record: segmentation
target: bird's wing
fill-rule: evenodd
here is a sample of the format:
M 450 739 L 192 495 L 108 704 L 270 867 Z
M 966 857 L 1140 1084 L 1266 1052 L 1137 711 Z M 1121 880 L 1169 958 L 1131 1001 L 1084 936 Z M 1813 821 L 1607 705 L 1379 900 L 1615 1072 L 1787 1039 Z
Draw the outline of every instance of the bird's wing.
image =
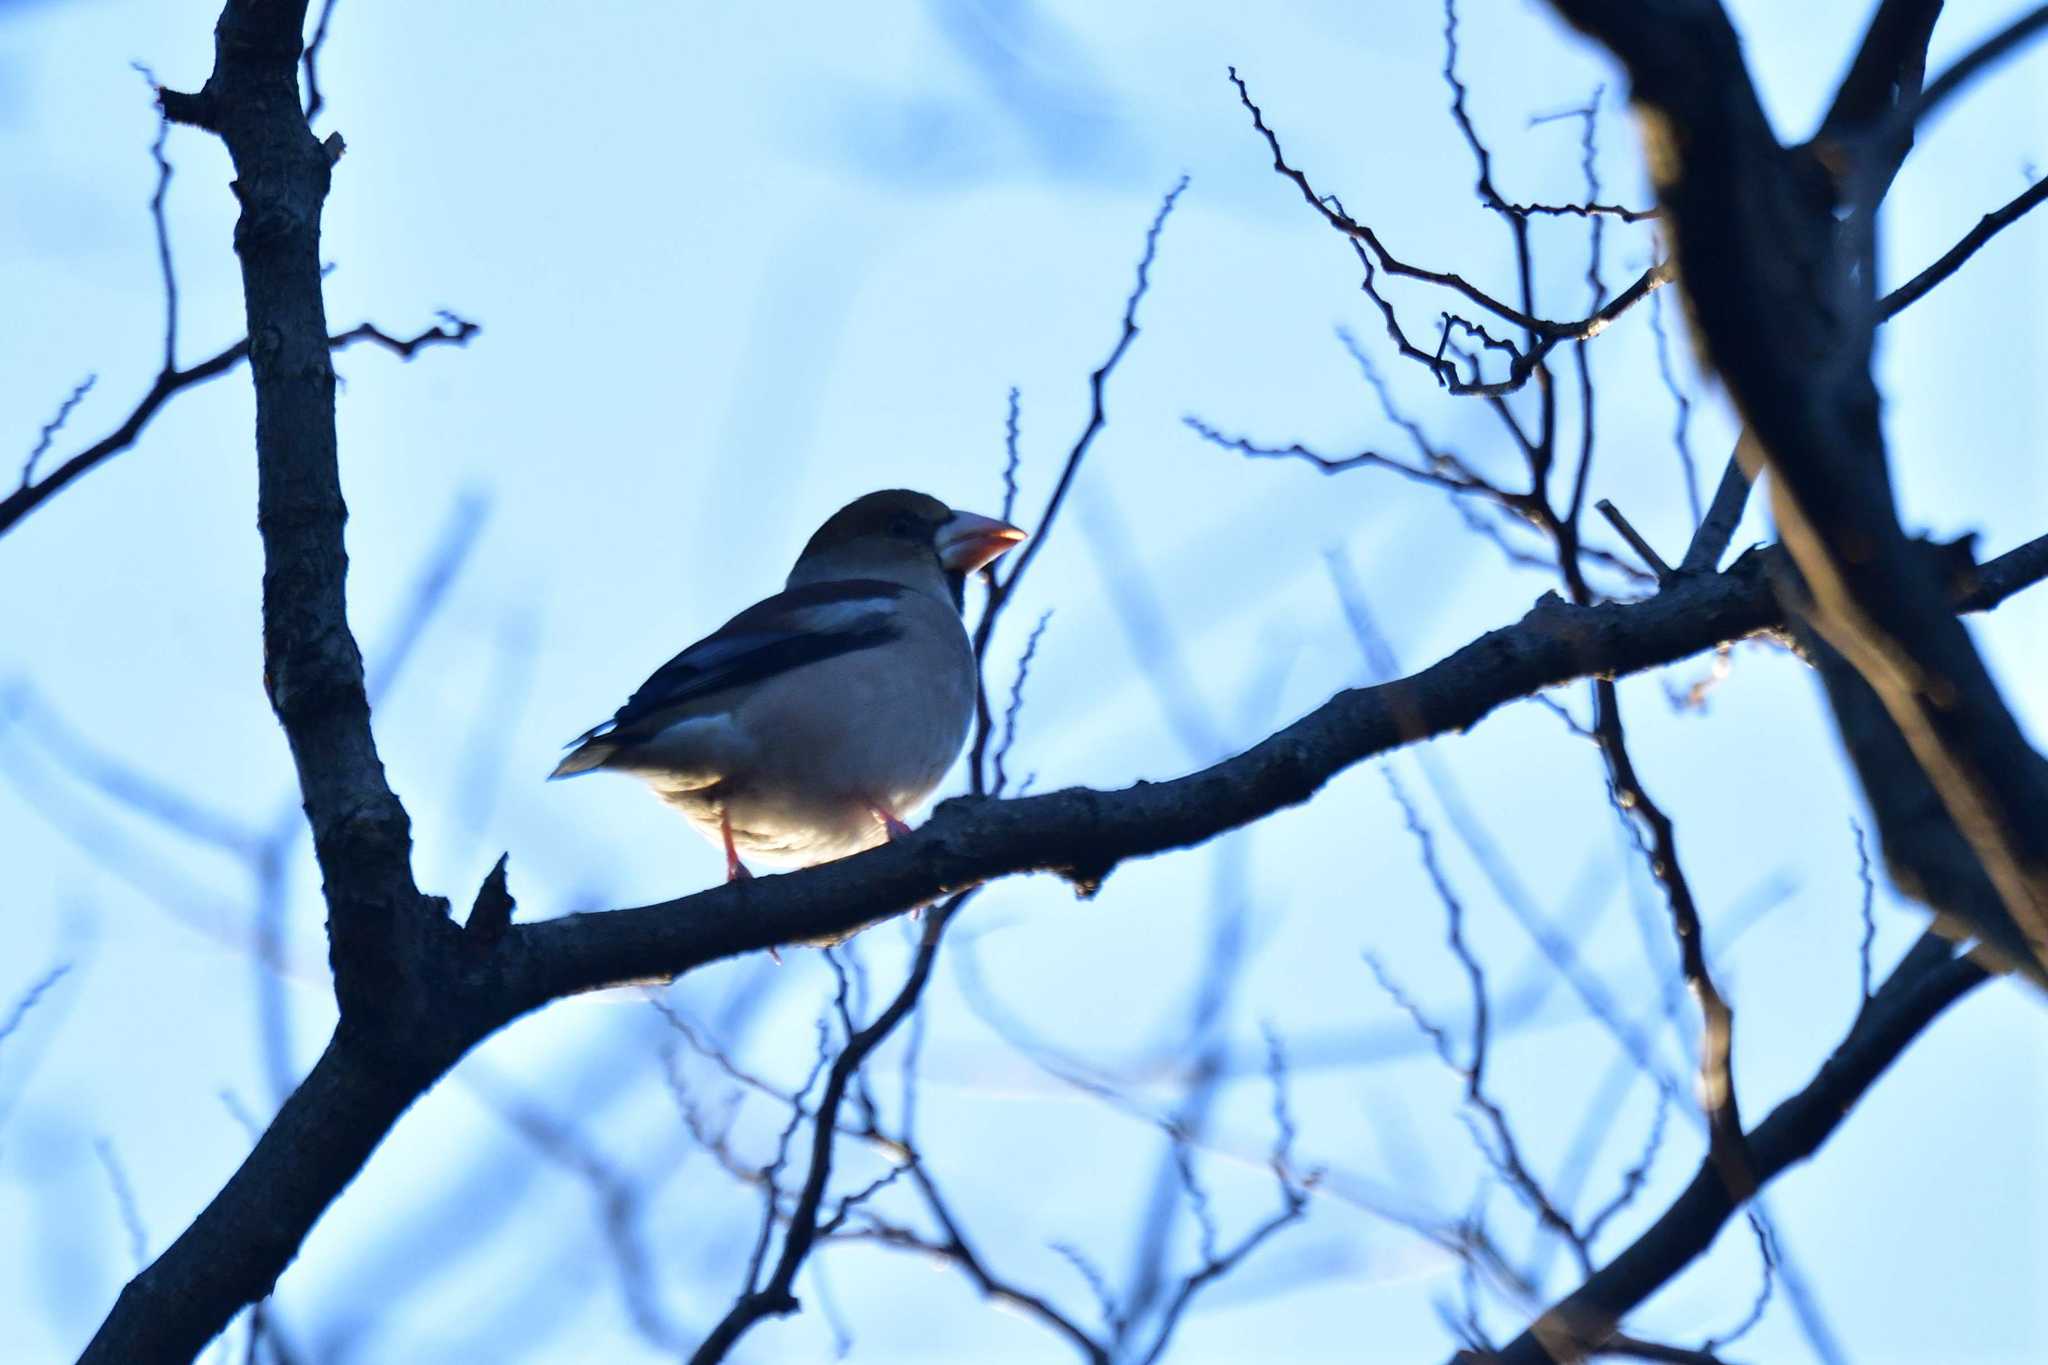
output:
M 741 612 L 718 630 L 682 651 L 648 678 L 611 720 L 587 732 L 571 744 L 600 739 L 632 743 L 635 731 L 650 733 L 661 728 L 677 709 L 724 691 L 757 683 L 802 666 L 886 643 L 900 636 L 902 628 L 895 601 L 908 589 L 880 580 L 845 580 L 801 586 L 775 595 Z

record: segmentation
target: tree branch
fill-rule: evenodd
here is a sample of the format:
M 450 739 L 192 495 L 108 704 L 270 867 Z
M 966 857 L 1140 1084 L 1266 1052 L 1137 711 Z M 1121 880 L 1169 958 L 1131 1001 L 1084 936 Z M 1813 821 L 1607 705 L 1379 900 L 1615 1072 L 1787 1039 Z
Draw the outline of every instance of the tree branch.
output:
M 1945 253 L 1904 284 L 1893 290 L 1879 302 L 1881 318 L 1888 319 L 1920 299 L 1952 275 L 1992 238 L 2048 199 L 2048 177 L 2042 177 L 2006 204 L 1984 215 L 1970 231 Z
M 1942 1011 L 1987 978 L 1985 972 L 1967 959 L 1953 957 L 1949 941 L 1929 933 L 1914 946 L 1874 996 L 1849 1033 L 1805 1088 L 1782 1103 L 1746 1137 L 1752 1172 L 1759 1187 L 1794 1164 L 1813 1155 L 1847 1117 L 1852 1108 L 1907 1047 Z M 1632 1244 L 1491 1359 L 1502 1365 L 1574 1365 L 1611 1338 L 1623 1316 L 1705 1251 L 1743 1202 L 1730 1192 L 1710 1154 L 1680 1197 Z
M 188 368 L 160 373 L 130 413 L 113 432 L 62 463 L 39 481 L 24 480 L 18 488 L 0 500 L 0 536 L 71 482 L 134 444 L 159 410 L 177 394 L 223 375 L 248 358 L 249 349 L 246 337 Z M 331 350 L 342 351 L 364 342 L 371 342 L 407 360 L 419 351 L 440 345 L 463 346 L 481 330 L 477 324 L 444 311 L 438 324 L 408 337 L 395 336 L 368 321 L 326 339 Z
M 1871 684 L 1997 890 L 2006 909 L 2048 964 L 2048 768 L 2028 745 L 1970 639 L 1948 609 L 1936 566 L 1914 552 L 1895 511 L 1870 364 L 1878 308 L 1870 277 L 1869 222 L 1888 177 L 1883 166 L 1855 170 L 1851 208 L 1862 229 L 1846 231 L 1836 221 L 1836 196 L 1818 159 L 1776 144 L 1748 79 L 1734 31 L 1718 4 L 1619 0 L 1554 0 L 1561 13 L 1609 46 L 1629 70 L 1637 103 L 1649 114 L 1652 155 L 1681 273 L 1707 351 L 1757 438 L 1757 450 L 1770 471 L 1777 521 L 1812 595 L 1814 626 Z M 1894 106 L 1879 130 L 1910 127 L 1909 111 L 1930 107 L 1926 97 Z M 1886 843 L 1893 866 L 1912 866 L 1920 853 Z M 1909 42 L 1889 46 L 1901 67 L 1920 60 Z M 1974 53 L 1950 70 L 1966 74 L 1982 64 Z M 2032 19 L 2007 29 L 1994 43 L 2009 43 Z M 1870 148 L 1884 155 L 1886 137 L 1872 134 Z M 1953 90 L 1961 78 L 1952 74 L 1935 85 Z
M 1418 675 L 1339 696 L 1243 753 L 1186 776 L 1112 792 L 1076 789 L 1026 799 L 950 801 L 910 837 L 835 864 L 728 885 L 657 905 L 508 926 L 493 894 L 472 935 L 413 884 L 406 813 L 386 784 L 369 725 L 360 656 L 346 621 L 343 522 L 333 423 L 333 375 L 320 291 L 317 231 L 332 162 L 306 125 L 296 83 L 305 1 L 227 0 L 217 31 L 216 68 L 198 95 L 163 94 L 166 115 L 218 131 L 235 162 L 243 213 L 236 232 L 254 350 L 267 690 L 290 742 L 325 884 L 341 1021 L 323 1056 L 225 1187 L 160 1258 L 128 1285 L 84 1357 L 89 1361 L 188 1360 L 242 1306 L 267 1294 L 319 1217 L 402 1113 L 474 1044 L 519 1016 L 567 994 L 667 974 L 779 943 L 836 936 L 1000 876 L 1051 870 L 1090 894 L 1121 861 L 1197 844 L 1313 796 L 1329 779 L 1368 756 L 1475 724 L 1495 707 L 1570 679 L 1631 673 L 1781 624 L 1768 578 L 1774 552 L 1747 555 L 1726 573 L 1680 578 L 1647 602 L 1572 606 L 1546 596 L 1517 624 L 1484 636 Z M 1879 1059 L 1881 1033 L 1898 1012 L 1873 1005 L 1852 1035 L 1818 1110 L 1824 1133 L 1911 1034 Z M 822 1202 L 834 1125 L 821 1118 L 806 1196 L 812 1210 L 758 1303 L 764 1312 L 783 1308 Z M 1982 606 L 2048 572 L 2039 542 L 1985 568 L 1957 592 Z M 1545 337 L 1588 337 L 1653 282 L 1650 275 L 1584 323 L 1546 324 L 1524 309 L 1509 312 Z M 1093 379 L 1094 412 L 1054 500 L 1102 419 L 1102 381 L 1132 336 L 1142 274 L 1117 348 Z M 1799 1141 L 1782 1106 L 1751 1138 L 1774 1156 Z M 833 1070 L 839 1098 L 852 1086 L 863 1048 L 850 1047 Z M 901 999 L 861 1035 L 871 1047 L 901 1015 Z M 1666 210 L 1684 242 L 1690 205 L 1666 195 Z
M 1325 781 L 1366 757 L 1473 725 L 1496 707 L 1549 686 L 1597 674 L 1620 676 L 1677 660 L 1782 623 L 1765 574 L 1777 551 L 1745 555 L 1724 574 L 1682 580 L 1647 601 L 1575 608 L 1547 595 L 1521 622 L 1483 637 L 1422 672 L 1381 686 L 1348 691 L 1245 752 L 1182 778 L 1110 792 L 1076 789 L 1016 800 L 951 800 L 910 837 L 836 863 L 719 887 L 656 905 L 513 925 L 492 944 L 457 941 L 423 960 L 435 965 L 433 1006 L 398 1050 L 345 1025 L 263 1139 L 197 1221 L 122 1296 L 85 1359 L 105 1362 L 188 1358 L 241 1307 L 268 1292 L 318 1215 L 340 1193 L 399 1114 L 470 1047 L 513 1019 L 564 995 L 661 976 L 781 943 L 841 935 L 968 885 L 1024 871 L 1051 871 L 1092 886 L 1118 862 L 1193 844 L 1307 798 Z M 1961 591 L 1971 608 L 1986 609 L 2048 574 L 2048 535 L 1983 566 Z
M 216 29 L 216 65 L 195 102 L 231 154 L 242 211 L 235 232 L 249 325 L 251 370 L 256 394 L 258 525 L 264 543 L 263 626 L 265 688 L 292 752 L 326 895 L 337 998 L 343 1015 L 401 1017 L 419 1009 L 411 939 L 436 927 L 454 933 L 444 914 L 419 894 L 410 867 L 410 818 L 387 784 L 372 732 L 361 655 L 347 622 L 342 500 L 334 424 L 334 391 L 319 260 L 320 219 L 333 161 L 311 131 L 297 93 L 306 4 L 227 0 Z M 173 116 L 187 103 L 166 93 L 162 103 Z

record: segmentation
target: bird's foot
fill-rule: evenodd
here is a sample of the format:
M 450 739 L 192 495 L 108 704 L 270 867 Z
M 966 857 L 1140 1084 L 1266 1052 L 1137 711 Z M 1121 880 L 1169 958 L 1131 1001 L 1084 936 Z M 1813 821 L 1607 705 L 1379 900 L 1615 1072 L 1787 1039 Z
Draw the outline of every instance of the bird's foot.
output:
M 908 836 L 911 832 L 911 828 L 885 806 L 877 802 L 868 802 L 868 810 L 882 827 L 888 841 L 892 842 Z M 910 908 L 909 917 L 914 921 L 920 918 L 924 907 L 920 905 Z
M 885 806 L 876 802 L 868 802 L 868 810 L 882 827 L 888 840 L 893 841 L 906 837 L 911 833 L 911 828 Z
M 726 863 L 726 879 L 728 883 L 752 879 L 753 875 L 740 860 L 735 844 L 729 812 L 721 811 L 721 827 L 722 845 Z

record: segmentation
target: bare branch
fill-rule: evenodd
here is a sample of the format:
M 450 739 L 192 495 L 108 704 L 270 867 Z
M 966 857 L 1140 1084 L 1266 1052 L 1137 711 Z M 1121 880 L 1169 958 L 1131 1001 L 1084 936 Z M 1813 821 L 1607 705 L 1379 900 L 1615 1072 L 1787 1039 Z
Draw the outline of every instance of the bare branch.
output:
M 1668 581 L 1674 576 L 1674 572 L 1612 502 L 1601 498 L 1594 505 L 1651 570 L 1660 583 Z
M 1699 1069 L 1699 1098 L 1708 1118 L 1711 1160 L 1737 1202 L 1745 1201 L 1756 1188 L 1744 1140 L 1732 1069 L 1733 1011 L 1716 986 L 1708 965 L 1703 926 L 1678 857 L 1673 824 L 1644 788 L 1627 749 L 1615 684 L 1609 679 L 1595 681 L 1595 736 L 1607 764 L 1618 807 L 1640 821 L 1650 837 L 1645 851 L 1653 874 L 1662 883 L 1671 909 L 1684 978 L 1704 1019 L 1704 1031 Z
M 1008 1305 L 1041 1322 L 1069 1341 L 1091 1365 L 1109 1365 L 1112 1358 L 1107 1349 L 1046 1299 L 994 1275 L 976 1253 L 959 1237 L 957 1229 L 943 1215 L 937 1217 L 944 1232 L 944 1241 L 925 1237 L 910 1229 L 875 1218 L 861 1231 L 837 1234 L 838 1240 L 868 1240 L 896 1249 L 921 1253 L 962 1270 L 986 1296 Z M 943 1203 L 932 1207 L 943 1209 Z
M 133 445 L 158 411 L 176 394 L 218 377 L 249 358 L 246 338 L 185 369 L 159 374 L 126 419 L 109 435 L 65 461 L 38 482 L 25 484 L 0 500 L 0 535 L 7 531 L 70 482 Z M 328 338 L 328 347 L 343 351 L 360 342 L 369 341 L 407 359 L 422 349 L 445 344 L 462 346 L 481 330 L 476 324 L 443 312 L 440 323 L 411 337 L 397 337 L 368 322 Z
M 1752 485 L 1751 478 L 1745 470 L 1741 443 L 1754 440 L 1745 428 L 1735 451 L 1731 452 L 1706 515 L 1699 521 L 1693 538 L 1682 558 L 1679 571 L 1686 574 L 1711 573 L 1716 572 L 1744 512 Z
M 1104 403 L 1106 384 L 1139 332 L 1136 322 L 1138 307 L 1150 287 L 1150 276 L 1163 226 L 1190 181 L 1183 175 L 1167 192 L 1146 233 L 1133 287 L 1126 298 L 1119 336 L 1107 358 L 1090 374 L 1090 417 L 1069 452 L 1033 534 L 1022 550 L 1006 558 L 1011 567 L 1003 574 L 993 565 L 987 572 L 988 593 L 985 607 L 972 638 L 976 658 L 984 658 L 995 628 L 1027 570 L 1041 552 L 1089 449 L 1108 419 Z M 985 687 L 978 690 L 976 723 L 969 755 L 969 775 L 977 796 L 985 790 L 984 761 L 994 728 Z M 1006 441 L 1011 457 L 1006 467 L 1006 491 L 1015 467 L 1016 411 L 1013 392 L 1010 420 L 1006 427 Z M 1006 506 L 1013 500 L 1006 494 Z
M 128 1240 L 131 1260 L 138 1269 L 149 1264 L 149 1239 L 141 1218 L 133 1187 L 110 1139 L 103 1136 L 95 1139 L 95 1152 L 107 1181 Z
M 1020 658 L 1003 719 L 1003 738 L 993 757 L 993 782 L 990 789 L 992 795 L 1001 796 L 1008 790 L 1007 759 L 1015 744 L 1024 691 L 1039 644 L 1053 614 L 1048 608 L 1040 617 L 1029 636 Z
M 1944 608 L 1940 568 L 1915 552 L 1896 515 L 1871 367 L 1872 333 L 1880 312 L 1874 293 L 1874 216 L 1903 132 L 1975 72 L 2048 22 L 2048 7 L 2038 8 L 1959 62 L 1915 99 L 1903 99 L 1860 138 L 1865 153 L 1852 170 L 1848 219 L 1838 222 L 1832 195 L 1816 193 L 1817 163 L 1780 149 L 1751 88 L 1734 30 L 1718 6 L 1554 0 L 1561 13 L 1605 42 L 1629 69 L 1637 102 L 1652 112 L 1662 141 L 1660 198 L 1670 213 L 1695 317 L 1707 351 L 1757 436 L 1757 450 L 1772 471 L 1778 524 L 1807 584 L 1814 627 L 1868 681 L 2040 963 L 2048 968 L 2048 828 L 2037 816 L 2048 804 L 2048 765 L 2030 747 L 1969 636 Z M 1910 865 L 1923 851 L 1887 839 L 1887 859 Z M 1893 48 L 1902 70 L 1919 60 L 1906 43 Z
M 1676 277 L 1669 261 L 1652 267 L 1622 292 L 1584 318 L 1564 323 L 1538 318 L 1479 289 L 1457 274 L 1416 267 L 1394 257 L 1371 228 L 1349 217 L 1335 201 L 1317 192 L 1303 173 L 1289 164 L 1275 132 L 1265 123 L 1262 110 L 1252 101 L 1246 84 L 1232 67 L 1228 75 L 1274 158 L 1274 169 L 1295 184 L 1306 201 L 1333 227 L 1352 240 L 1368 270 L 1376 268 L 1448 288 L 1495 315 L 1522 328 L 1536 341 L 1526 350 L 1518 350 L 1506 380 L 1492 383 L 1464 380 L 1442 355 L 1421 350 L 1407 342 L 1385 301 L 1375 296 L 1403 353 L 1425 364 L 1452 393 L 1497 396 L 1518 389 L 1535 373 L 1548 353 L 1563 341 L 1591 339 L 1654 290 Z M 1527 220 L 1509 215 L 1512 224 L 1524 224 Z M 1477 333 L 1475 324 L 1462 324 Z
M 50 968 L 27 988 L 9 1010 L 4 1020 L 0 1020 L 0 1044 L 4 1044 L 21 1026 L 29 1014 L 49 991 L 71 971 L 71 963 L 59 962 Z
M 765 1285 L 758 1282 L 758 1267 L 766 1245 L 766 1223 L 745 1291 L 690 1358 L 695 1365 L 722 1360 L 748 1329 L 764 1317 L 784 1315 L 800 1307 L 793 1293 L 795 1276 L 818 1239 L 840 1109 L 864 1060 L 911 1013 L 929 980 L 943 932 L 968 897 L 960 894 L 932 913 L 908 977 L 894 999 L 871 1023 L 853 1033 L 831 1067 L 816 1111 L 808 1172 L 788 1225 L 777 1261 Z M 804 1117 L 800 1104 L 794 1108 L 784 1143 Z M 775 1220 L 775 1194 L 771 1175 L 769 1225 Z
M 1546 354 L 1562 341 L 1584 342 L 1675 273 L 1664 261 L 1578 322 L 1547 322 L 1531 302 L 1525 218 L 1499 195 L 1455 72 L 1455 9 L 1445 6 L 1455 116 L 1479 160 L 1481 194 L 1521 243 L 1521 306 L 1474 298 L 1500 322 L 1447 317 L 1430 367 L 1455 390 L 1498 398 L 1533 377 L 1543 405 L 1541 428 L 1527 436 L 1498 402 L 1535 474 L 1531 523 L 1554 537 L 1574 604 L 1553 599 L 1416 676 L 1346 693 L 1242 753 L 1176 779 L 1113 792 L 1072 790 L 1029 799 L 949 802 L 914 836 L 840 863 L 649 906 L 512 925 L 500 867 L 464 933 L 412 882 L 407 816 L 385 782 L 372 736 L 361 660 L 346 621 L 329 350 L 318 283 L 317 228 L 332 159 L 285 90 L 303 59 L 309 108 L 319 108 L 311 61 L 326 24 L 301 54 L 305 4 L 226 0 L 215 72 L 198 95 L 164 94 L 165 114 L 221 133 L 245 188 L 242 265 L 256 347 L 267 689 L 292 746 L 327 891 L 343 1025 L 238 1174 L 158 1262 L 129 1286 L 86 1358 L 109 1361 L 191 1353 L 240 1305 L 268 1291 L 310 1227 L 408 1105 L 479 1040 L 518 1015 L 576 990 L 682 972 L 740 951 L 847 932 L 941 896 L 903 987 L 865 1027 L 847 975 L 836 1003 L 850 1037 L 823 1071 L 824 1092 L 813 1109 L 797 1094 L 777 1165 L 752 1177 L 767 1189 L 756 1275 L 698 1356 L 716 1360 L 759 1318 L 795 1309 L 794 1279 L 822 1237 L 886 1226 L 869 1217 L 901 1172 L 919 1185 L 948 1240 L 930 1244 L 969 1267 L 986 1289 L 1030 1305 L 1031 1295 L 988 1276 L 917 1160 L 836 1195 L 830 1188 L 834 1142 L 849 1128 L 875 1130 L 876 1107 L 862 1063 L 917 1007 L 947 924 L 977 884 L 1023 871 L 1054 871 L 1088 894 L 1123 860 L 1195 844 L 1311 797 L 1333 776 L 1368 756 L 1478 722 L 1493 706 L 1569 679 L 1599 675 L 1616 789 L 1650 821 L 1693 982 L 1709 1012 L 1707 1077 L 1726 1080 L 1726 1030 L 1669 829 L 1627 767 L 1609 678 L 1783 624 L 1767 575 L 1781 554 L 1748 555 L 1725 574 L 1678 575 L 1648 602 L 1596 604 L 1579 571 L 1576 519 L 1591 477 L 1591 375 L 1580 370 L 1587 424 L 1568 511 L 1560 518 L 1547 499 L 1556 424 Z M 1131 344 L 1161 229 L 1185 181 L 1153 219 L 1114 349 L 1091 377 L 1091 415 L 1060 472 L 1035 538 L 991 585 L 975 644 L 985 647 L 1105 423 L 1105 383 Z M 1281 1211 L 1231 1248 L 1213 1222 L 1202 1237 L 1202 1265 L 1167 1310 L 1155 1356 L 1186 1300 L 1300 1212 L 1305 1201 L 1288 1152 L 1293 1125 L 1275 1098 Z M 1849 1037 L 1821 1113 L 1827 1128 L 1884 1066 L 1888 1019 L 1913 1013 L 1887 982 Z M 2048 555 L 2029 550 L 1948 583 L 1935 604 L 1946 629 L 1956 602 L 1987 605 L 2048 571 Z M 1470 291 L 1459 277 L 1398 269 L 1374 237 L 1291 171 L 1241 82 L 1238 90 L 1283 171 L 1344 231 L 1367 266 Z M 789 1149 L 808 1123 L 811 1153 L 801 1191 L 779 1188 Z M 973 756 L 977 785 L 996 725 L 984 697 Z M 1040 1299 L 1045 1316 L 1091 1358 L 1100 1345 Z M 1005 505 L 1016 502 L 1016 407 L 1011 407 Z M 1611 1343 L 1612 1321 L 1572 1314 L 1568 1326 Z M 1471 961 L 1480 1036 L 1490 1020 L 1485 983 Z M 1720 1173 L 1715 1198 L 1733 1207 L 1749 1192 Z M 1478 364 L 1509 355 L 1509 379 L 1485 383 Z M 354 336 L 409 354 L 408 344 L 366 325 Z M 1690 202 L 1667 192 L 1662 210 L 1686 230 Z M 1774 453 L 1791 426 L 1758 421 Z M 1004 731 L 1013 734 L 1025 673 L 1020 669 Z M 1750 1137 L 1761 1145 L 1787 1111 L 1782 1107 Z M 1487 333 L 1503 321 L 1525 332 L 1519 343 Z M 1743 1137 L 1727 1084 L 1724 1127 Z
M 1021 463 L 1019 440 L 1020 432 L 1020 390 L 1013 385 L 1008 391 L 1005 427 L 1005 460 L 1002 479 L 1004 488 L 1001 519 L 1008 521 L 1014 519 L 1019 490 L 1017 478 Z
M 1587 1245 L 1593 1244 L 1607 1223 L 1630 1207 L 1647 1183 L 1649 1171 L 1662 1147 L 1667 1120 L 1672 1107 L 1673 1091 L 1667 1086 L 1659 1085 L 1657 1089 L 1657 1105 L 1650 1130 L 1638 1160 L 1623 1175 L 1615 1195 L 1586 1221 L 1582 1233 Z M 1601 1116 L 1589 1113 L 1589 1119 L 1600 1122 Z
M 150 150 L 159 173 L 150 206 L 165 302 L 164 344 L 160 375 L 170 375 L 176 371 L 177 336 L 179 315 L 179 296 L 170 243 L 166 214 L 166 200 L 173 169 L 164 152 L 171 119 L 160 112 L 157 132 Z M 131 65 L 161 95 L 161 89 L 153 72 L 140 62 Z
M 1879 317 L 1887 320 L 1912 305 L 1950 277 L 1992 238 L 2048 199 L 2048 177 L 2042 177 L 2006 204 L 1984 215 L 1970 231 L 1946 252 L 1904 284 L 1887 294 L 1878 304 Z
M 1884 983 L 1846 1037 L 1805 1088 L 1779 1105 L 1745 1140 L 1758 1188 L 1818 1150 L 1886 1069 L 1943 1010 L 1985 979 L 1985 972 L 1966 959 L 1953 957 L 1946 941 L 1930 934 L 1920 940 Z M 1623 1316 L 1703 1252 L 1739 1207 L 1710 1154 L 1680 1197 L 1632 1244 L 1493 1358 L 1500 1365 L 1573 1365 L 1610 1339 Z
M 1675 411 L 1673 446 L 1679 457 L 1687 503 L 1693 524 L 1698 525 L 1704 519 L 1699 499 L 1698 477 L 1689 437 L 1692 402 L 1681 385 L 1671 359 L 1669 339 L 1663 317 L 1663 296 L 1661 292 L 1651 297 L 1649 318 L 1660 377 L 1673 399 Z
M 1858 865 L 1858 877 L 1861 888 L 1860 915 L 1863 926 L 1863 934 L 1859 947 L 1859 1009 L 1867 1006 L 1872 994 L 1873 981 L 1872 952 L 1876 934 L 1874 911 L 1875 888 L 1863 829 L 1859 822 L 1851 820 L 1851 828 L 1854 835 Z
M 1967 52 L 1911 97 L 1899 99 L 1861 135 L 1867 144 L 1879 148 L 1904 140 L 1913 128 L 1933 115 L 1939 108 L 1985 71 L 2017 52 L 2025 44 L 2048 29 L 2048 3 L 2029 10 Z M 1927 0 L 1916 0 L 1920 9 L 1930 8 Z
M 1837 137 L 1871 123 L 1903 102 L 1918 95 L 1923 82 L 1926 50 L 1943 4 L 1941 0 L 1882 0 L 1824 119 L 1820 137 Z
M 1680 567 L 1681 573 L 1712 572 L 1726 551 L 1745 507 L 1752 482 L 1743 465 L 1759 466 L 1764 456 L 1754 449 L 1755 437 L 1746 426 L 1730 458 L 1706 516 L 1698 521 L 1698 529 Z M 1878 304 L 1879 321 L 1889 321 L 1950 277 L 1986 243 L 2048 197 L 2048 178 L 2043 178 L 2001 208 L 1985 215 L 1969 233 L 1911 280 L 1884 297 Z M 1663 359 L 1662 328 L 1658 327 L 1660 363 Z M 1681 409 L 1680 430 L 1685 426 Z M 1653 327 L 1658 318 L 1653 310 Z
M 305 47 L 301 60 L 306 100 L 304 114 L 306 122 L 309 126 L 325 105 L 318 83 L 317 66 L 318 58 L 327 38 L 329 25 L 337 0 L 323 0 L 311 39 Z
M 1758 1292 L 1743 1320 L 1727 1333 L 1710 1338 L 1701 1349 L 1705 1353 L 1712 1354 L 1740 1340 L 1760 1323 L 1771 1301 L 1776 1281 L 1777 1257 L 1769 1230 L 1755 1211 L 1751 1209 L 1747 1220 L 1757 1244 L 1760 1261 L 1760 1282 Z
M 69 416 L 91 390 L 97 379 L 96 374 L 88 374 L 71 392 L 61 404 L 51 420 L 42 426 L 36 443 L 32 448 L 22 467 L 19 487 L 26 488 L 32 484 L 37 463 L 48 450 L 55 436 L 63 427 Z
M 1225 1276 L 1278 1232 L 1304 1215 L 1309 1187 L 1317 1178 L 1312 1175 L 1298 1185 L 1293 1174 L 1293 1143 L 1297 1132 L 1286 1097 L 1286 1063 L 1277 1034 L 1267 1030 L 1268 1074 L 1273 1090 L 1274 1141 L 1268 1164 L 1278 1185 L 1280 1204 L 1276 1212 L 1250 1229 L 1230 1249 L 1218 1251 L 1214 1227 L 1204 1223 L 1203 1263 L 1183 1280 L 1163 1312 L 1150 1347 L 1140 1358 L 1144 1365 L 1152 1365 L 1163 1356 L 1177 1326 L 1190 1304 L 1203 1289 Z
M 1505 204 L 1506 211 L 1519 216 L 1574 216 L 1582 218 L 1611 217 L 1630 223 L 1658 219 L 1663 211 L 1656 207 L 1638 210 L 1615 205 L 1593 203 L 1549 205 L 1550 204 Z
M 638 1182 L 614 1165 L 571 1125 L 556 1119 L 540 1107 L 492 1086 L 484 1091 L 489 1104 L 514 1131 L 545 1158 L 569 1172 L 589 1188 L 595 1204 L 600 1233 L 615 1266 L 621 1299 L 635 1331 L 656 1348 L 673 1357 L 685 1349 L 683 1336 L 661 1303 L 656 1269 L 641 1228 L 646 1193 Z

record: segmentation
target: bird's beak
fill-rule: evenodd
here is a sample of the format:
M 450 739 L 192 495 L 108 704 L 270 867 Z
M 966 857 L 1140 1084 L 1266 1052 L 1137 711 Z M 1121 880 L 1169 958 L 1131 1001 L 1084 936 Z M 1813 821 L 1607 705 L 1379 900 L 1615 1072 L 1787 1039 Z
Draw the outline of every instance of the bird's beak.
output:
M 1004 521 L 968 512 L 955 512 L 939 529 L 935 543 L 942 564 L 950 572 L 970 573 L 988 564 L 1026 538 L 1027 532 Z

